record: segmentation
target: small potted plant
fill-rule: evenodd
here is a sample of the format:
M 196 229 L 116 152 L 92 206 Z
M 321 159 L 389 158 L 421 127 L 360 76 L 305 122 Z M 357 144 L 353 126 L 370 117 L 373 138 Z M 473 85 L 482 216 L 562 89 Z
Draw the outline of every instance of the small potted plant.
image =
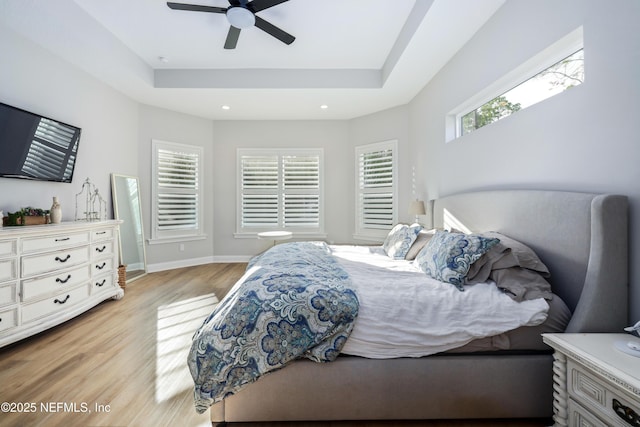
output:
M 49 211 L 43 209 L 27 207 L 13 213 L 8 213 L 4 220 L 4 225 L 11 226 L 34 225 L 46 224 L 48 220 Z

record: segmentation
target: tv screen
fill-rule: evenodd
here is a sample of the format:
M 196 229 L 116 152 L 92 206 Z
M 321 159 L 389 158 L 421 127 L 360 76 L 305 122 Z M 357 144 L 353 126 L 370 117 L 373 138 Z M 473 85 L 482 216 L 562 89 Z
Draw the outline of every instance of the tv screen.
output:
M 81 129 L 77 127 L 29 112 L 0 102 L 0 177 L 16 178 L 64 182 L 68 183 L 72 181 Z

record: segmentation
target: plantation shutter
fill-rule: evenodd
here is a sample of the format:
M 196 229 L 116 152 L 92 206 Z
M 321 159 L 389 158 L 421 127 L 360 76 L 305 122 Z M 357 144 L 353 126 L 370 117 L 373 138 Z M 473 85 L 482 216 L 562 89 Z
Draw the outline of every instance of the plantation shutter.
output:
M 195 147 L 154 141 L 154 229 L 154 238 L 180 237 L 201 234 L 201 173 L 202 151 L 200 147 Z
M 241 161 L 242 174 L 241 179 L 242 192 L 241 197 L 241 217 L 242 227 L 277 227 L 279 214 L 279 178 L 278 155 L 270 156 L 242 156 Z
M 240 186 L 239 198 L 240 208 L 239 231 L 250 232 L 279 229 L 294 229 L 298 231 L 317 232 L 322 228 L 321 213 L 322 209 L 321 192 L 321 150 L 274 150 L 239 150 Z
M 395 172 L 395 143 L 381 143 L 357 148 L 358 199 L 357 221 L 359 232 L 366 234 L 366 229 L 381 230 L 388 230 L 392 228 L 396 221 L 395 203 L 396 195 L 396 188 L 394 180 Z
M 320 215 L 320 199 L 319 195 L 320 183 L 320 161 L 319 156 L 284 156 L 282 160 L 283 164 L 283 185 L 284 189 L 283 196 L 284 216 L 283 214 L 284 227 L 319 227 Z

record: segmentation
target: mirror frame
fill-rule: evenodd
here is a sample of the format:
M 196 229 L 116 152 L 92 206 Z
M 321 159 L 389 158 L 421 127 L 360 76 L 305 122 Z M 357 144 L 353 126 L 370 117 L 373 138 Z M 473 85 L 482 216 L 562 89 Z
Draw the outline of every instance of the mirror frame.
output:
M 113 208 L 113 212 L 115 220 L 122 220 L 118 200 L 118 192 L 116 182 L 118 178 L 123 178 L 135 180 L 138 196 L 138 211 L 137 213 L 140 226 L 140 238 L 141 244 L 139 250 L 142 255 L 142 260 L 143 266 L 142 270 L 137 269 L 130 273 L 128 270 L 126 273 L 126 284 L 131 283 L 130 282 L 146 275 L 147 271 L 146 250 L 145 246 L 143 219 L 142 214 L 142 203 L 140 199 L 140 187 L 138 177 L 128 175 L 112 173 L 111 176 L 111 184 Z M 118 229 L 119 265 L 123 265 L 123 250 L 120 226 Z

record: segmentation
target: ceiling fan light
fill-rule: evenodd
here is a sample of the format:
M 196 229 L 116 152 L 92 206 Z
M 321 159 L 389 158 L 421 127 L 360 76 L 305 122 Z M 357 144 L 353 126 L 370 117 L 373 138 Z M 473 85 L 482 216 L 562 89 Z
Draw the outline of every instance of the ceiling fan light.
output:
M 226 15 L 228 20 L 231 25 L 239 29 L 243 29 L 251 27 L 255 25 L 255 17 L 253 13 L 249 10 L 245 8 L 241 7 L 232 7 L 227 10 Z

